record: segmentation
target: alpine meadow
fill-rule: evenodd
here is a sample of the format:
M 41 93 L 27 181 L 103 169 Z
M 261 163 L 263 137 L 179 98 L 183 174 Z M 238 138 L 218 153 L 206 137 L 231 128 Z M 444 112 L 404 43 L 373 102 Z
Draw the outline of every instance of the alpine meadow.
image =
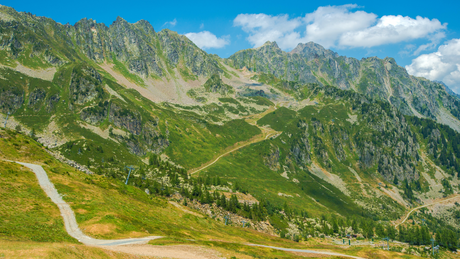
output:
M 460 98 L 444 82 L 413 76 L 393 58 L 368 57 L 360 59 L 343 56 L 314 42 L 300 43 L 289 51 L 273 40 L 254 48 L 240 50 L 226 58 L 206 52 L 185 35 L 166 28 L 158 31 L 146 20 L 131 23 L 120 17 L 108 25 L 84 18 L 72 25 L 0 5 L 0 258 L 320 258 L 460 258 L 460 131 Z

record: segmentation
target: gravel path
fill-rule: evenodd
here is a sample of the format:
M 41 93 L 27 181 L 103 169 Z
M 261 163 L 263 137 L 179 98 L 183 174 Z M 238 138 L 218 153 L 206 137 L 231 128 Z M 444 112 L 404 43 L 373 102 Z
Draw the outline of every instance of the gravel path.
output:
M 255 143 L 265 140 L 272 136 L 276 134 L 277 133 L 270 133 L 265 136 L 265 138 L 262 137 L 245 143 L 231 150 L 224 153 L 218 157 L 213 160 L 208 164 L 199 168 L 190 170 L 190 174 L 194 174 L 199 172 L 205 169 L 219 161 L 219 159 L 220 159 L 225 156 L 240 149 L 249 145 Z
M 321 251 L 310 250 L 300 249 L 280 248 L 282 247 L 267 246 L 263 245 L 249 244 L 249 246 L 253 246 L 260 247 L 269 248 L 278 250 L 291 252 L 306 253 L 322 255 L 326 255 L 335 256 L 352 258 L 359 259 L 365 259 L 365 258 L 349 255 L 342 254 L 338 253 Z
M 255 136 L 247 141 L 232 149 L 224 153 L 210 161 L 200 166 L 200 167 L 189 170 L 189 174 L 195 174 L 209 167 L 214 164 L 220 159 L 225 156 L 242 148 L 252 144 L 266 140 L 269 138 L 281 133 L 274 130 L 270 128 L 264 127 L 257 125 L 257 120 L 269 113 L 277 109 L 276 107 L 267 109 L 265 112 L 259 114 L 251 115 L 246 117 L 246 121 L 250 124 L 258 127 L 262 132 L 262 134 Z
M 395 227 L 397 227 L 402 224 L 408 219 L 412 212 L 413 212 L 417 210 L 422 208 L 427 207 L 448 201 L 452 200 L 460 196 L 457 193 L 455 196 L 447 198 L 444 198 L 440 200 L 414 208 L 408 212 L 404 219 L 399 223 L 395 224 Z
M 184 245 L 177 245 L 161 247 L 156 246 L 146 245 L 150 240 L 161 238 L 161 236 L 153 236 L 142 238 L 136 238 L 112 240 L 104 240 L 91 238 L 83 233 L 78 226 L 74 213 L 70 206 L 64 201 L 51 182 L 42 166 L 34 164 L 19 162 L 15 162 L 29 168 L 35 173 L 41 187 L 45 192 L 58 207 L 64 220 L 65 227 L 68 234 L 76 239 L 83 244 L 91 246 L 102 246 L 109 250 L 137 255 L 173 258 L 196 259 L 204 258 L 209 259 L 213 259 L 222 258 L 219 252 L 213 250 L 205 247 L 190 246 Z M 360 259 L 364 258 L 336 253 L 310 250 L 284 248 L 252 244 L 248 244 L 248 246 L 253 246 L 270 248 L 290 252 L 305 253 L 346 257 Z
M 76 239 L 80 242 L 86 245 L 99 246 L 113 246 L 131 244 L 144 244 L 153 239 L 162 238 L 159 236 L 154 236 L 142 238 L 123 239 L 115 240 L 107 240 L 95 239 L 88 236 L 82 233 L 76 221 L 75 215 L 73 211 L 69 205 L 63 200 L 61 195 L 57 191 L 54 186 L 50 181 L 44 169 L 39 165 L 31 164 L 29 163 L 15 162 L 31 169 L 36 175 L 40 185 L 45 192 L 58 207 L 64 220 L 65 227 L 68 234 Z

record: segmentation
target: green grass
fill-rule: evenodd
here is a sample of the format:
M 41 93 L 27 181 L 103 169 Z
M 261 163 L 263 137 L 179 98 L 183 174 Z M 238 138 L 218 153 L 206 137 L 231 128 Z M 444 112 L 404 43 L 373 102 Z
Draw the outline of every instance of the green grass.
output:
M 0 79 L 0 88 L 8 88 L 12 85 L 17 86 L 19 91 L 23 93 L 26 91 L 30 93 L 37 89 L 43 90 L 47 95 L 33 107 L 29 107 L 29 100 L 28 96 L 24 95 L 25 99 L 20 108 L 13 114 L 18 121 L 31 128 L 35 128 L 36 130 L 40 130 L 44 128 L 49 124 L 49 119 L 53 115 L 46 110 L 47 103 L 46 101 L 52 96 L 60 93 L 60 88 L 51 82 L 44 80 L 27 76 L 21 73 L 6 68 L 1 70 L 0 71 L 1 76 L 6 79 Z
M 383 202 L 389 206 L 388 210 L 380 210 L 379 214 L 384 218 L 396 218 L 405 211 L 399 204 L 384 197 L 362 197 L 362 186 L 356 183 L 356 178 L 351 172 L 349 167 L 354 168 L 364 181 L 372 184 L 377 180 L 374 171 L 378 170 L 376 166 L 367 169 L 356 166 L 359 159 L 352 147 L 353 135 L 371 131 L 363 124 L 351 124 L 348 120 L 351 108 L 348 103 L 332 101 L 323 96 L 322 106 L 307 106 L 297 111 L 281 107 L 257 121 L 257 125 L 268 125 L 272 128 L 283 133 L 275 139 L 253 144 L 224 157 L 200 174 L 220 177 L 232 182 L 238 181 L 240 185 L 259 200 L 266 199 L 278 206 L 282 206 L 285 202 L 297 209 L 303 209 L 315 216 L 335 212 L 345 216 L 356 215 L 360 216 L 369 213 L 355 204 L 353 200 L 357 199 L 362 200 L 373 206 Z M 345 195 L 341 190 L 311 173 L 306 167 L 312 164 L 303 165 L 296 162 L 292 149 L 295 143 L 301 143 L 308 136 L 311 150 L 310 154 L 311 160 L 342 179 L 350 192 L 350 196 Z M 347 132 L 348 140 L 341 140 L 346 157 L 342 162 L 337 159 L 335 147 L 332 140 L 335 135 L 340 135 L 342 131 Z M 279 162 L 281 166 L 278 171 L 272 171 L 266 164 L 266 159 L 272 151 L 273 147 L 278 147 L 280 151 Z M 316 152 L 323 148 L 327 153 L 329 158 L 325 162 Z M 312 121 L 321 122 L 322 130 L 315 133 Z M 320 139 L 322 143 L 319 147 L 314 147 L 313 137 Z M 289 179 L 282 177 L 284 164 L 288 172 Z M 302 127 L 302 123 L 309 124 L 308 130 Z M 293 196 L 289 197 L 280 196 L 279 193 Z M 273 219 L 275 226 L 277 221 Z M 320 206 L 317 202 L 325 207 Z
M 255 126 L 250 125 L 243 120 L 232 120 L 221 126 L 216 124 L 204 123 L 200 125 L 190 123 L 190 121 L 177 121 L 177 124 L 171 124 L 170 131 L 170 136 L 171 146 L 165 151 L 173 160 L 186 168 L 194 168 L 210 160 L 221 150 L 241 141 L 247 140 L 256 135 L 262 132 Z
M 0 240 L 30 241 L 49 242 L 68 242 L 73 243 L 77 241 L 69 236 L 65 230 L 62 218 L 56 205 L 52 203 L 38 184 L 35 174 L 29 170 L 17 164 L 8 162 L 0 161 L 2 188 L 0 188 L 0 198 L 2 201 L 0 204 L 0 216 L 1 220 L 0 229 Z M 3 139 L 0 142 L 3 153 L 5 145 L 12 145 L 18 148 L 22 145 L 28 145 L 20 141 L 10 142 Z
M 266 98 L 259 96 L 253 96 L 251 97 L 247 97 L 250 99 L 254 100 L 257 105 L 266 106 L 274 106 L 275 104 L 271 101 Z
M 9 53 L 5 50 L 1 50 L 0 53 L 0 63 L 5 65 L 8 66 L 12 67 L 16 67 L 16 63 L 15 63 L 13 58 L 9 56 Z
M 40 55 L 35 55 L 31 58 L 32 48 L 29 44 L 21 53 L 17 58 L 20 63 L 25 66 L 30 68 L 37 69 L 45 69 L 51 67 L 53 67 L 49 63 L 44 61 L 44 58 Z
M 262 126 L 263 125 L 268 125 L 275 130 L 280 131 L 281 131 L 285 130 L 288 124 L 289 123 L 293 120 L 294 120 L 296 116 L 296 112 L 292 110 L 290 110 L 284 107 L 281 107 L 271 113 L 268 114 L 258 121 L 257 124 Z
M 236 99 L 232 98 L 218 98 L 219 101 L 223 103 L 229 103 L 237 105 L 241 105 L 240 104 Z
M 121 163 L 140 163 L 140 159 L 129 152 L 127 147 L 122 140 L 121 144 L 102 138 L 93 132 L 80 126 L 80 110 L 95 105 L 99 102 L 110 101 L 107 93 L 102 94 L 102 99 L 98 98 L 84 105 L 74 105 L 73 109 L 69 109 L 69 87 L 71 75 L 76 68 L 72 65 L 66 65 L 57 72 L 53 82 L 32 78 L 20 73 L 7 69 L 3 70 L 3 75 L 7 80 L 0 80 L 0 86 L 7 89 L 11 83 L 18 86 L 17 93 L 20 97 L 23 91 L 31 92 L 38 87 L 47 91 L 47 96 L 36 106 L 41 108 L 37 111 L 25 104 L 13 114 L 15 118 L 29 128 L 33 128 L 40 133 L 48 126 L 52 115 L 54 121 L 61 129 L 57 134 L 61 136 L 70 136 L 71 141 L 59 149 L 65 156 L 86 166 L 91 157 L 94 166 L 103 165 L 102 161 L 112 157 Z M 170 106 L 160 106 L 151 102 L 142 96 L 135 90 L 125 89 L 109 79 L 103 79 L 103 83 L 107 84 L 121 95 L 126 103 L 112 96 L 111 102 L 127 111 L 138 115 L 143 124 L 150 121 L 159 120 L 158 131 L 164 136 L 169 130 L 169 147 L 166 147 L 166 153 L 176 162 L 187 168 L 192 168 L 198 166 L 212 158 L 219 151 L 240 141 L 246 140 L 261 132 L 258 128 L 250 125 L 243 121 L 230 121 L 221 126 L 213 124 L 207 121 L 221 122 L 219 117 L 225 116 L 225 108 L 217 105 L 205 107 L 209 111 L 208 115 L 202 116 L 190 111 L 182 111 L 179 117 L 176 110 Z M 48 98 L 58 93 L 61 98 L 50 114 L 45 109 Z M 104 153 L 83 150 L 84 144 L 95 146 L 102 146 Z M 241 104 L 236 107 L 230 107 L 234 113 L 247 112 Z M 111 124 L 107 118 L 98 126 L 105 130 Z M 137 141 L 141 144 L 145 143 L 141 136 L 134 136 Z M 28 95 L 26 95 L 24 103 L 28 103 Z M 78 149 L 85 151 L 78 155 Z M 165 126 L 167 120 L 170 126 Z M 30 86 L 26 82 L 31 82 Z
M 186 68 L 179 68 L 180 75 L 182 76 L 182 77 L 186 82 L 189 81 L 197 80 L 199 78 L 193 74 L 190 70 L 185 67 Z
M 116 258 L 121 259 L 133 258 L 133 255 L 119 252 L 114 252 L 106 249 L 79 244 L 64 242 L 45 242 L 23 241 L 14 241 L 2 240 L 0 243 L 0 258 L 4 257 L 7 258 L 60 258 L 79 259 L 83 258 L 104 259 Z M 136 257 L 140 259 L 145 257 Z
M 311 174 L 299 171 L 292 177 L 300 181 L 300 184 L 295 183 L 291 180 L 288 180 L 281 176 L 282 171 L 276 172 L 269 169 L 264 163 L 264 156 L 270 151 L 270 144 L 268 140 L 263 143 L 259 143 L 253 144 L 229 155 L 220 159 L 218 162 L 204 171 L 203 175 L 218 176 L 231 182 L 237 182 L 251 193 L 255 197 L 259 200 L 266 199 L 280 207 L 286 202 L 298 209 L 304 209 L 312 215 L 317 216 L 326 212 L 324 207 L 321 207 L 311 200 L 308 196 L 317 200 L 326 207 L 345 215 L 354 211 L 358 211 L 357 207 L 353 206 L 353 202 L 336 188 L 326 182 Z M 279 193 L 293 196 L 287 197 L 279 196 Z
M 3 159 L 16 160 L 41 164 L 58 191 L 73 209 L 80 227 L 85 233 L 98 238 L 115 238 L 156 235 L 160 235 L 178 239 L 193 239 L 198 241 L 219 240 L 225 240 L 238 243 L 260 243 L 270 245 L 297 247 L 297 243 L 287 240 L 281 239 L 249 229 L 232 226 L 225 226 L 222 222 L 216 221 L 205 216 L 201 217 L 185 212 L 168 203 L 165 199 L 147 195 L 144 191 L 116 180 L 97 175 L 88 175 L 59 162 L 46 153 L 42 147 L 26 136 L 10 131 L 0 131 L 2 138 L 0 144 Z M 4 201 L 0 206 L 0 212 L 3 220 L 0 226 L 0 232 L 3 239 L 10 240 L 30 240 L 52 242 L 58 241 L 69 242 L 74 242 L 65 232 L 58 209 L 45 195 L 39 186 L 33 173 L 21 169 L 18 165 L 5 162 L 0 162 L 1 167 L 5 169 L 1 173 L 4 188 L 0 190 L 1 197 Z

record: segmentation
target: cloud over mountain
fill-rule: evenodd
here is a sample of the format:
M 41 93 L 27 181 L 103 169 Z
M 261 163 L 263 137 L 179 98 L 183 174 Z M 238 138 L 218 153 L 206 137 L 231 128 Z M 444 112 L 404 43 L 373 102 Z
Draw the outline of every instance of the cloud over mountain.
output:
M 171 21 L 166 22 L 162 25 L 165 26 L 169 24 L 172 28 L 173 27 L 177 24 L 177 19 L 175 18 Z
M 407 72 L 413 75 L 427 78 L 431 80 L 437 80 L 442 81 L 450 87 L 458 94 L 460 91 L 460 39 L 452 39 L 439 47 L 437 52 L 422 55 L 412 60 L 412 63 L 406 67 Z
M 339 40 L 339 45 L 343 46 L 358 47 L 371 47 L 385 44 L 401 42 L 411 40 L 424 38 L 433 33 L 446 28 L 448 24 L 442 24 L 436 19 L 432 19 L 432 20 L 418 16 L 414 19 L 408 17 L 404 17 L 400 15 L 396 16 L 392 15 L 384 16 L 378 19 L 377 24 L 362 30 L 352 31 L 347 32 L 342 35 Z
M 320 7 L 315 11 L 313 13 L 307 14 L 303 20 L 306 25 L 305 38 L 305 42 L 313 41 L 322 45 L 327 48 L 337 45 L 337 40 L 342 37 L 346 33 L 355 32 L 364 30 L 374 23 L 377 17 L 375 14 L 369 13 L 362 11 L 351 12 L 350 10 L 356 8 L 356 5 L 344 5 L 342 6 L 332 6 Z
M 295 47 L 299 41 L 300 33 L 294 31 L 304 22 L 299 18 L 289 19 L 289 15 L 282 15 L 274 16 L 263 14 L 239 14 L 234 20 L 234 26 L 242 27 L 243 31 L 247 32 L 249 35 L 247 39 L 255 48 L 262 45 L 267 41 L 276 41 L 281 48 L 286 49 Z
M 225 46 L 226 45 L 230 44 L 229 36 L 224 36 L 219 38 L 215 35 L 212 33 L 208 31 L 201 31 L 203 32 L 193 33 L 186 33 L 185 36 L 195 43 L 198 47 L 202 49 L 217 48 L 221 48 Z
M 346 47 L 350 48 L 361 47 L 370 47 L 420 39 L 432 39 L 435 35 L 440 36 L 439 32 L 446 29 L 447 24 L 442 24 L 439 20 L 420 17 L 413 18 L 399 15 L 386 15 L 379 18 L 374 14 L 359 10 L 355 11 L 358 6 L 349 4 L 340 6 L 324 6 L 302 17 L 295 17 L 291 18 L 287 15 L 279 15 L 275 16 L 264 14 L 239 14 L 233 21 L 234 26 L 239 27 L 248 34 L 247 40 L 255 47 L 260 46 L 267 41 L 276 41 L 282 49 L 292 49 L 299 43 L 313 41 L 327 47 Z

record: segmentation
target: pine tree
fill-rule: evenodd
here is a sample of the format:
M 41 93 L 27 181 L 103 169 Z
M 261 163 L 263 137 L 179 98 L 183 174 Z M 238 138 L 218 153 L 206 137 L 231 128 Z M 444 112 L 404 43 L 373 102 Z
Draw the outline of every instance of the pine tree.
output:
M 227 204 L 225 195 L 223 194 L 222 193 L 220 200 L 220 206 L 223 208 L 227 208 Z

